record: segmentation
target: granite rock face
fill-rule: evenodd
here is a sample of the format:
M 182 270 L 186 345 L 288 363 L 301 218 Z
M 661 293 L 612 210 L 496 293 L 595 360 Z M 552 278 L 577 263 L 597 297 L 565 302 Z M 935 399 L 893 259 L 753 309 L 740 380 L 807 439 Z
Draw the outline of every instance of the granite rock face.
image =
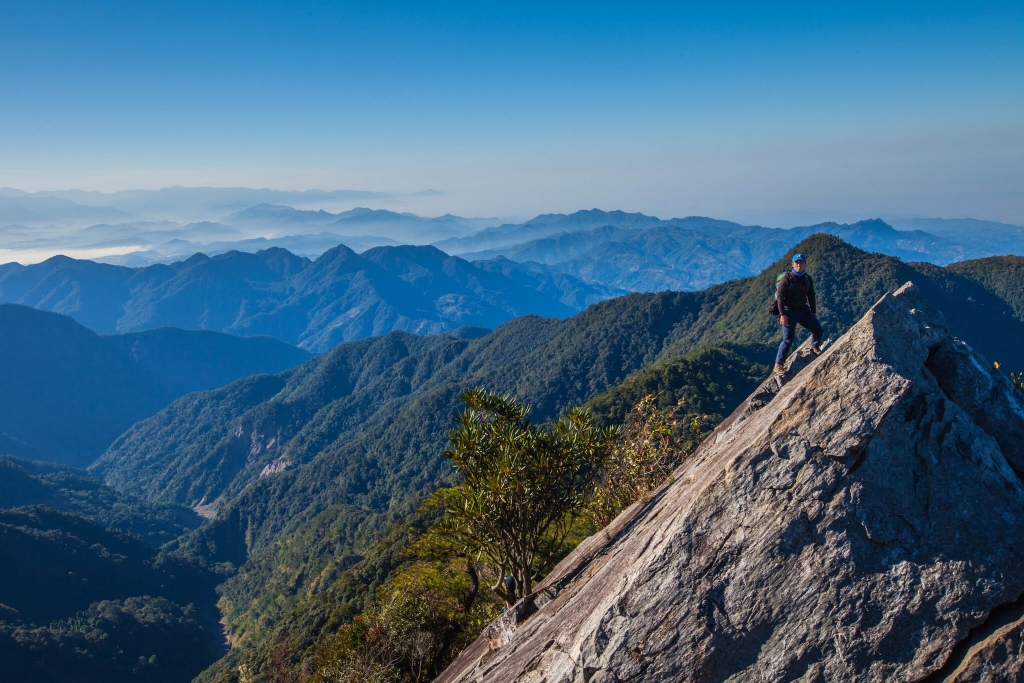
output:
M 635 505 L 559 564 L 531 597 L 489 628 L 438 680 L 443 681 L 590 683 L 678 681 L 1017 680 L 1022 668 L 1024 600 L 1024 402 L 1011 384 L 965 344 L 951 338 L 939 313 L 929 310 L 912 284 L 882 298 L 860 322 L 815 360 L 800 356 L 783 380 L 771 379 L 713 433 L 650 501 Z

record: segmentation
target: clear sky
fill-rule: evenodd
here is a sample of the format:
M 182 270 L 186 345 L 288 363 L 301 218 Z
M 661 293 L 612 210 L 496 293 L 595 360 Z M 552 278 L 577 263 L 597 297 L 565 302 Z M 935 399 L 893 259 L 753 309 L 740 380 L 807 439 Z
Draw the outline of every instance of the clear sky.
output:
M 442 190 L 443 196 L 422 199 L 419 211 L 511 216 L 594 207 L 644 211 L 662 216 L 698 214 L 775 224 L 876 215 L 970 216 L 1024 223 L 1024 3 L 946 3 L 556 3 L 66 2 L 0 0 L 0 184 L 30 190 L 72 188 L 111 190 L 179 185 L 239 185 L 293 189 Z

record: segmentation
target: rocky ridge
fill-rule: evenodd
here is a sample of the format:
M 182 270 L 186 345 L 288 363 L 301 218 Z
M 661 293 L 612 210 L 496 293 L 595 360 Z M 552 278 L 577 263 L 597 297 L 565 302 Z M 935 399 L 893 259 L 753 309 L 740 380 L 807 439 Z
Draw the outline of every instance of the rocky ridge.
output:
M 1024 402 L 1008 381 L 965 343 L 951 336 L 940 313 L 929 309 L 911 283 L 882 299 L 816 361 L 798 354 L 785 378 L 769 380 L 719 428 L 651 499 L 633 506 L 566 558 L 531 595 L 497 621 L 438 678 L 443 682 L 506 681 L 597 683 L 653 681 L 1018 680 L 1024 659 Z

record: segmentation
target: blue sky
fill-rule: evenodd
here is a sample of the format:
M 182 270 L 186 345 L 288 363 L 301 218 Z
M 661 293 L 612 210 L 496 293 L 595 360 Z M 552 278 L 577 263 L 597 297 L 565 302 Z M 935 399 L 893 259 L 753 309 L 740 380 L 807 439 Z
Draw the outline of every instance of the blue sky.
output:
M 295 189 L 444 190 L 409 207 L 422 212 L 517 216 L 595 206 L 669 215 L 702 214 L 775 224 L 876 215 L 971 216 L 1024 223 L 1024 12 L 1019 3 L 826 3 L 777 5 L 768 3 L 310 3 L 12 2 L 0 1 L 0 184 L 31 190 L 69 188 L 111 190 L 172 185 L 241 185 Z

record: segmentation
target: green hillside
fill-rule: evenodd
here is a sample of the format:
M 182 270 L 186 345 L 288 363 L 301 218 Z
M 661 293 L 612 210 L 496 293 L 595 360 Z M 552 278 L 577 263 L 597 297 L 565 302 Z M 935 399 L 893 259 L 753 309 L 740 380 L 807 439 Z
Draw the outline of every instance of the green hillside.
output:
M 355 611 L 375 582 L 353 579 L 375 555 L 373 541 L 398 528 L 427 493 L 450 479 L 451 471 L 440 455 L 460 390 L 477 385 L 512 393 L 533 407 L 532 419 L 545 419 L 566 406 L 588 402 L 609 421 L 617 420 L 636 397 L 648 390 L 664 391 L 663 400 L 688 399 L 694 411 L 719 419 L 728 413 L 767 372 L 780 336 L 777 321 L 766 313 L 776 274 L 787 266 L 783 259 L 755 277 L 728 282 L 703 291 L 633 294 L 598 304 L 567 320 L 520 317 L 477 339 L 452 335 L 421 337 L 400 333 L 344 344 L 284 375 L 249 379 L 212 392 L 188 396 L 128 431 L 106 452 L 93 470 L 113 485 L 154 500 L 217 508 L 213 518 L 177 543 L 182 551 L 242 569 L 221 587 L 221 605 L 231 638 L 243 645 L 231 657 L 244 657 L 248 646 L 278 633 L 293 657 L 311 643 L 290 641 L 289 633 L 315 634 L 334 615 Z M 983 353 L 1010 363 L 1022 360 L 1020 350 L 1006 354 L 1001 340 L 1020 339 L 1024 324 L 993 284 L 985 285 L 946 269 L 863 252 L 827 235 L 815 235 L 795 247 L 807 254 L 819 294 L 821 316 L 830 337 L 842 333 L 886 291 L 914 279 L 933 303 L 945 311 L 955 333 L 971 341 Z M 390 565 L 378 559 L 374 567 L 386 573 Z M 979 321 L 992 331 L 979 336 Z M 334 586 L 349 585 L 346 598 Z
M 126 427 L 153 414 L 182 394 L 218 386 L 258 372 L 278 372 L 309 360 L 310 354 L 271 338 L 240 338 L 222 333 L 161 329 L 126 335 L 99 336 L 69 317 L 12 304 L 0 304 L 0 454 L 10 454 L 37 460 L 50 460 L 78 466 L 89 465 Z
M 137 537 L 104 527 L 79 515 L 38 505 L 0 510 L 0 651 L 5 675 L 15 680 L 52 681 L 187 681 L 222 652 L 213 609 L 213 589 L 218 577 L 186 558 L 160 553 Z
M 223 579 L 186 557 L 158 551 L 158 547 L 197 527 L 202 518 L 183 506 L 149 502 L 110 489 L 88 474 L 62 465 L 0 456 L 0 659 L 6 680 L 105 682 L 111 680 L 138 681 L 186 681 L 221 655 L 224 648 L 217 620 L 215 585 Z
M 147 501 L 113 490 L 85 472 L 53 463 L 28 461 L 0 455 L 0 509 L 39 505 L 80 515 L 110 529 L 133 534 L 156 548 L 199 526 L 202 519 L 192 510 L 184 506 Z
M 1024 256 L 999 256 L 951 264 L 946 270 L 977 283 L 1009 304 L 1018 318 L 1024 318 L 1024 287 L 1020 286 L 1024 278 Z

